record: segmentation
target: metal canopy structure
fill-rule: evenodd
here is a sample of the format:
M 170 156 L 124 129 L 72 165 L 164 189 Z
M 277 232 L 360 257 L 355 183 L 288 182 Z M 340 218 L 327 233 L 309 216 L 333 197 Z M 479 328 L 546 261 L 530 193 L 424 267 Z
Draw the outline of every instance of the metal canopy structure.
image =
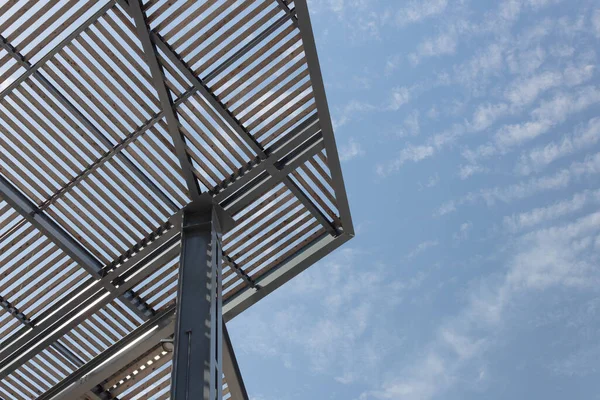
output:
M 214 290 L 205 295 L 218 312 L 209 327 L 219 340 L 210 345 L 219 378 L 209 398 L 248 398 L 227 331 L 227 322 L 354 236 L 353 228 L 315 46 L 306 0 L 180 0 L 44 1 L 0 0 L 0 395 L 1 399 L 170 399 L 172 370 L 180 369 L 181 340 L 173 336 L 184 317 L 181 306 L 198 300 L 182 298 L 180 274 L 208 258 L 216 268 L 210 277 Z M 183 229 L 192 219 L 186 209 L 198 203 L 209 204 L 213 219 L 207 253 L 199 254 Z

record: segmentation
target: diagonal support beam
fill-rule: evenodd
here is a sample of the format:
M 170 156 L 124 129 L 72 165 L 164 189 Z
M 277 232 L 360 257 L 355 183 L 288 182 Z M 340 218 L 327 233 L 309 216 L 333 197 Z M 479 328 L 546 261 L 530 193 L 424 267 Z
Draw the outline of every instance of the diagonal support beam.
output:
M 276 0 L 279 6 L 288 16 L 292 21 L 293 24 L 297 27 L 298 27 L 298 19 L 295 14 L 295 8 L 291 9 L 287 5 L 286 1 L 282 0 Z
M 98 158 L 77 175 L 70 180 L 66 185 L 62 187 L 49 198 L 45 200 L 43 204 L 40 205 L 40 209 L 44 209 L 55 202 L 67 192 L 76 186 L 88 176 L 100 168 L 114 157 L 119 154 L 131 144 L 162 119 L 163 115 L 163 111 L 160 111 L 134 131 L 130 133 Z M 177 106 L 194 94 L 196 90 L 193 88 L 184 93 L 175 101 L 174 105 Z
M 295 154 L 296 150 L 303 144 L 319 133 L 320 130 L 316 113 L 309 117 L 301 124 L 295 128 L 287 135 L 279 141 L 273 144 L 268 150 L 268 157 L 263 161 L 254 166 L 223 189 L 214 196 L 216 201 L 221 202 L 227 199 L 261 174 L 265 172 L 268 165 L 274 164 L 290 154 Z
M 166 56 L 183 74 L 193 85 L 198 91 L 235 132 L 261 159 L 267 158 L 261 145 L 258 142 L 224 105 L 212 92 L 208 87 L 189 67 L 161 37 L 152 30 L 150 37 L 153 42 Z
M 172 138 L 188 189 L 193 200 L 197 200 L 200 196 L 201 191 L 197 180 L 195 176 L 192 161 L 186 149 L 186 145 L 184 136 L 179 128 L 180 124 L 170 92 L 166 85 L 164 73 L 163 69 L 158 59 L 157 49 L 150 38 L 149 26 L 148 26 L 142 4 L 140 0 L 130 0 L 128 9 L 134 21 L 136 27 L 138 38 L 140 39 L 146 60 L 150 70 L 153 83 L 158 95 L 162 110 L 166 119 L 169 132 Z
M 160 36 L 149 28 L 145 22 L 143 11 L 139 0 L 131 0 L 129 6 L 125 6 L 125 0 L 120 0 L 120 4 L 126 8 L 135 20 L 140 38 L 143 36 L 144 51 L 148 54 L 153 54 L 152 60 L 161 74 L 162 69 L 156 55 L 157 46 L 165 55 L 186 77 L 206 100 L 238 135 L 258 156 L 261 160 L 265 160 L 268 156 L 262 146 L 213 93 L 207 86 Z M 276 174 L 273 177 L 287 186 L 330 234 L 335 236 L 339 234 L 338 228 L 330 222 L 327 218 L 306 194 L 288 177 L 283 177 L 273 165 L 267 164 L 267 172 Z M 160 86 L 168 93 L 164 81 L 164 77 L 161 76 Z M 285 16 L 286 20 L 293 15 L 291 11 Z M 140 29 L 143 21 L 144 30 Z
M 180 71 L 188 78 L 209 103 L 239 136 L 243 140 L 252 148 L 262 161 L 269 157 L 263 148 L 258 142 L 250 133 L 233 115 L 208 88 L 205 84 L 170 47 L 157 33 L 151 31 L 150 36 L 154 42 Z M 320 210 L 292 180 L 271 164 L 267 162 L 266 167 L 267 172 L 278 182 L 283 182 L 296 196 L 303 204 L 324 227 L 329 232 L 333 235 L 339 234 L 337 227 L 332 224 Z
M 67 233 L 56 223 L 40 210 L 2 175 L 0 175 L 0 194 L 5 201 L 9 204 L 30 223 L 47 236 L 76 262 L 92 275 L 96 276 L 102 268 L 102 264 Z
M 235 354 L 227 328 L 225 323 L 223 321 L 223 371 L 232 400 L 249 400 L 248 395 Z
M 91 390 L 100 382 L 129 365 L 158 344 L 162 339 L 170 337 L 174 330 L 174 317 L 175 305 L 160 314 L 117 343 L 81 369 L 75 372 L 46 394 L 41 399 L 52 399 L 69 400 L 84 395 Z M 254 291 L 249 290 L 242 292 L 224 305 L 223 310 L 223 319 L 229 321 L 317 261 L 350 239 L 350 235 L 344 234 L 336 238 L 326 235 L 318 239 L 308 247 L 297 255 L 299 257 L 283 263 L 272 273 L 262 278 L 260 282 L 264 284 L 264 290 Z M 236 373 L 226 369 L 235 368 L 232 360 L 232 365 L 227 361 L 228 353 L 226 341 L 230 343 L 225 326 L 223 330 L 224 335 L 223 358 L 224 370 L 228 385 L 233 398 L 236 383 L 231 378 Z M 239 386 L 242 397 L 236 399 L 245 399 L 243 386 Z M 238 384 L 243 385 L 241 378 Z M 134 346 L 127 346 L 135 342 Z M 109 363 L 104 362 L 110 359 Z

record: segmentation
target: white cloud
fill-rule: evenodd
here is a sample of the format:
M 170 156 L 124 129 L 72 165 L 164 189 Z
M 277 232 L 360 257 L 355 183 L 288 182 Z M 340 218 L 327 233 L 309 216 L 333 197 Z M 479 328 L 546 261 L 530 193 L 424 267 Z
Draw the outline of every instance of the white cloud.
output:
M 539 46 L 533 47 L 535 48 L 514 49 L 509 52 L 506 57 L 506 62 L 511 73 L 517 75 L 530 75 L 540 68 L 546 60 L 546 51 Z M 550 31 L 545 25 L 542 34 L 547 35 Z M 520 38 L 520 40 L 530 41 L 535 39 L 532 37 L 527 38 Z M 541 34 L 538 30 L 535 34 Z
M 387 59 L 385 67 L 384 72 L 386 76 L 390 76 L 392 73 L 398 69 L 402 62 L 402 57 L 399 55 L 393 55 Z
M 486 362 L 484 357 L 492 346 L 497 346 L 497 338 L 502 337 L 505 329 L 512 329 L 504 325 L 508 314 L 524 306 L 510 307 L 520 296 L 533 295 L 558 287 L 582 290 L 594 288 L 598 283 L 598 256 L 593 247 L 593 241 L 600 231 L 600 212 L 583 217 L 572 223 L 532 232 L 517 238 L 514 245 L 510 247 L 505 265 L 505 271 L 499 279 L 493 276 L 472 281 L 466 294 L 467 304 L 451 318 L 446 318 L 437 328 L 434 337 L 408 366 L 390 378 L 380 389 L 364 392 L 360 399 L 430 400 L 439 396 L 458 383 L 475 382 L 486 378 Z
M 440 14 L 445 11 L 448 4 L 448 0 L 432 0 L 416 1 L 412 0 L 396 13 L 395 22 L 400 26 L 405 26 L 409 24 L 419 22 L 427 18 Z
M 403 342 L 396 329 L 392 332 L 386 330 L 388 321 L 384 315 L 390 313 L 401 303 L 406 291 L 417 290 L 420 284 L 419 278 L 413 283 L 397 280 L 384 266 L 359 262 L 360 250 L 345 248 L 328 257 L 291 281 L 286 287 L 286 291 L 273 293 L 266 301 L 276 305 L 272 311 L 264 312 L 264 308 L 252 308 L 232 321 L 231 334 L 244 352 L 249 352 L 258 357 L 272 357 L 280 359 L 287 354 L 289 366 L 306 365 L 312 371 L 325 374 L 343 384 L 355 382 L 370 382 L 386 370 L 381 361 L 393 348 L 396 352 Z M 236 332 L 242 332 L 239 337 L 235 337 Z
M 579 113 L 600 102 L 600 89 L 594 86 L 586 86 L 573 93 L 562 92 L 555 95 L 549 100 L 541 102 L 539 106 L 531 112 L 531 120 L 521 123 L 505 125 L 498 129 L 492 142 L 480 146 L 474 150 L 466 150 L 462 154 L 471 162 L 498 154 L 503 154 L 550 131 L 555 126 L 565 121 L 573 114 Z
M 416 52 L 409 54 L 408 58 L 413 65 L 417 65 L 425 58 L 438 57 L 440 56 L 454 54 L 457 46 L 457 40 L 455 35 L 451 33 L 443 33 L 435 37 L 424 40 L 418 46 Z
M 365 153 L 360 143 L 355 140 L 354 138 L 350 138 L 349 142 L 341 147 L 339 153 L 340 151 L 340 161 L 349 161 L 353 159 L 364 155 Z
M 399 156 L 394 160 L 386 164 L 379 164 L 376 169 L 378 174 L 381 176 L 386 176 L 400 169 L 403 164 L 408 161 L 416 162 L 432 156 L 435 152 L 435 149 L 431 146 L 414 146 L 409 144 L 405 148 L 401 150 Z
M 436 173 L 428 178 L 425 184 L 422 184 L 420 181 L 418 185 L 419 186 L 419 190 L 422 190 L 426 188 L 432 188 L 438 185 L 440 181 L 440 179 L 439 174 Z
M 463 180 L 465 180 L 474 175 L 480 173 L 487 172 L 486 168 L 480 165 L 476 164 L 470 164 L 466 165 L 461 165 L 459 169 L 459 177 Z
M 473 132 L 479 132 L 488 128 L 501 118 L 519 112 L 526 106 L 532 103 L 538 98 L 540 94 L 552 88 L 558 87 L 566 82 L 572 83 L 578 80 L 581 82 L 584 76 L 586 80 L 591 78 L 590 72 L 594 69 L 588 65 L 578 68 L 570 67 L 566 69 L 564 73 L 556 72 L 545 72 L 525 79 L 519 78 L 512 82 L 504 91 L 504 96 L 508 102 L 496 103 L 498 104 L 485 103 L 478 106 L 473 115 L 471 122 L 467 124 L 469 130 Z
M 557 160 L 570 155 L 578 151 L 588 149 L 598 143 L 600 139 L 600 118 L 593 118 L 585 125 L 578 126 L 573 133 L 563 136 L 560 141 L 553 141 L 543 146 L 535 148 L 522 155 L 516 169 L 520 174 L 525 175 L 535 172 L 539 172 L 544 168 Z
M 564 73 L 564 79 L 567 86 L 574 86 L 579 85 L 590 80 L 593 76 L 595 69 L 594 65 L 587 64 L 580 67 L 575 67 L 573 66 L 567 67 Z
M 559 86 L 562 82 L 562 74 L 555 72 L 545 72 L 527 79 L 520 79 L 514 82 L 505 92 L 505 96 L 514 106 L 522 106 L 530 104 L 539 97 L 539 94 L 551 88 Z
M 495 143 L 500 149 L 504 150 L 528 141 L 548 131 L 552 125 L 551 121 L 543 119 L 543 120 L 525 122 L 525 123 L 504 126 L 498 130 L 495 136 Z
M 374 111 L 377 108 L 369 103 L 353 100 L 348 103 L 340 110 L 336 110 L 332 118 L 332 121 L 334 129 L 337 129 L 345 125 L 349 122 L 358 114 L 362 114 Z
M 527 181 L 524 181 L 503 187 L 498 186 L 491 188 L 485 188 L 478 191 L 469 193 L 457 200 L 451 200 L 443 204 L 435 211 L 434 216 L 441 216 L 456 211 L 459 206 L 473 204 L 482 201 L 489 206 L 493 205 L 499 201 L 505 203 L 509 203 L 516 200 L 527 198 L 542 192 L 561 189 L 566 187 L 574 180 L 586 176 L 595 175 L 600 173 L 600 153 L 595 154 L 587 157 L 583 161 L 573 162 L 569 167 L 562 169 L 551 175 L 532 178 Z
M 482 131 L 488 128 L 494 124 L 499 118 L 507 114 L 509 110 L 508 105 L 503 103 L 497 104 L 491 104 L 487 103 L 479 106 L 474 113 L 470 125 L 471 129 L 476 132 Z
M 404 104 L 408 103 L 411 97 L 409 88 L 404 87 L 397 87 L 392 90 L 391 98 L 389 106 L 389 109 L 394 110 L 394 111 L 400 109 Z
M 443 148 L 452 145 L 459 138 L 466 134 L 484 131 L 490 128 L 501 118 L 519 113 L 543 92 L 555 87 L 565 87 L 578 84 L 591 78 L 594 68 L 589 64 L 584 64 L 578 67 L 568 67 L 564 71 L 543 73 L 526 79 L 517 79 L 506 89 L 504 95 L 508 101 L 495 104 L 485 102 L 476 108 L 471 119 L 463 124 L 456 124 L 446 131 L 432 136 L 422 145 L 410 145 L 408 149 L 403 150 L 400 157 L 390 162 L 388 168 L 379 168 L 380 171 L 387 171 L 382 176 L 397 170 L 407 161 L 418 162 L 430 157 Z M 474 149 L 463 150 L 463 156 L 468 160 L 470 165 L 466 166 L 461 176 L 468 177 L 471 173 L 487 171 L 485 167 L 479 166 L 479 160 L 499 154 L 503 154 L 550 131 L 554 127 L 568 119 L 571 115 L 585 110 L 591 106 L 600 102 L 600 89 L 594 86 L 584 86 L 573 92 L 559 92 L 548 100 L 543 101 L 533 110 L 529 121 L 504 125 L 497 129 L 493 140 Z M 471 61 L 471 70 L 478 71 L 481 66 L 478 62 Z
M 600 213 L 594 213 L 581 218 L 572 223 L 562 226 L 543 229 L 526 234 L 520 240 L 519 250 L 514 258 L 506 282 L 514 288 L 543 289 L 559 284 L 568 286 L 583 287 L 591 286 L 597 284 L 597 277 L 595 272 L 597 259 L 595 252 L 587 253 L 592 247 L 596 234 L 600 228 Z
M 502 43 L 492 43 L 486 47 L 483 51 L 478 51 L 470 60 L 465 63 L 455 67 L 455 73 L 457 82 L 469 87 L 476 86 L 481 80 L 498 73 L 504 68 L 504 54 L 506 45 Z
M 410 136 L 416 136 L 420 134 L 420 114 L 417 110 L 413 110 L 404 120 L 403 125 L 403 129 L 399 133 L 399 137 Z
M 436 240 L 429 240 L 421 243 L 407 255 L 407 258 L 413 258 L 430 248 L 435 247 L 439 245 L 439 242 Z
M 590 106 L 600 102 L 600 88 L 593 86 L 586 86 L 572 94 L 562 93 L 555 96 L 549 101 L 543 101 L 540 106 L 531 113 L 535 120 L 549 120 L 555 123 L 562 122 L 571 114 L 582 111 Z
M 556 202 L 548 206 L 536 208 L 530 211 L 503 217 L 503 224 L 509 231 L 514 232 L 526 229 L 557 219 L 561 217 L 581 210 L 587 205 L 600 203 L 600 190 L 591 191 L 587 190 L 580 193 L 576 193 L 572 198 Z
M 458 231 L 453 234 L 453 239 L 456 241 L 463 241 L 467 239 L 471 230 L 472 230 L 473 225 L 471 221 L 467 221 L 467 222 L 461 224 Z

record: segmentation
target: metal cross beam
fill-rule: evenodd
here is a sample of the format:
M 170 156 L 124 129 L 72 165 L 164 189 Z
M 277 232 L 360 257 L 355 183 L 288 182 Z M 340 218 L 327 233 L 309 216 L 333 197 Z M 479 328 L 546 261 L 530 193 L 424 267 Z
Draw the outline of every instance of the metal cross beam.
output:
M 170 337 L 174 328 L 173 314 L 167 315 L 168 310 L 163 314 L 158 315 L 131 334 L 100 355 L 90 363 L 61 382 L 60 387 L 52 389 L 51 394 L 43 399 L 50 399 L 57 395 L 57 399 L 68 400 L 84 395 L 105 379 L 125 367 L 158 344 L 161 339 Z M 246 292 L 223 305 L 223 319 L 229 321 L 295 276 L 327 254 L 347 241 L 350 237 L 345 234 L 335 238 L 325 234 L 300 254 L 300 260 L 293 259 L 283 263 L 272 273 L 260 280 L 264 287 L 259 291 Z M 236 384 L 243 385 L 242 381 L 232 381 L 235 372 L 231 372 L 230 368 L 234 368 L 233 359 L 231 365 L 228 360 L 227 342 L 223 343 L 223 366 L 227 381 L 233 398 Z M 110 363 L 104 364 L 100 369 L 94 370 L 94 366 L 98 366 L 102 360 L 112 359 Z M 157 322 L 163 316 L 171 319 L 168 324 Z M 160 327 L 151 334 L 146 334 L 151 328 L 158 325 Z M 129 343 L 135 341 L 136 345 L 123 350 Z M 241 385 L 239 393 L 244 393 Z
M 329 163 L 329 167 L 333 183 L 335 194 L 344 231 L 352 237 L 354 236 L 354 229 L 342 173 L 329 110 L 318 57 L 308 8 L 306 0 L 294 0 L 295 8 L 298 19 L 298 24 L 307 61 L 307 65 L 313 89 L 315 101 L 323 132 L 325 146 Z
M 38 400 L 62 399 L 67 400 L 76 399 L 88 392 L 98 383 L 110 375 L 110 371 L 116 371 L 125 366 L 158 344 L 160 340 L 169 336 L 173 331 L 175 308 L 174 304 L 152 318 L 138 328 L 113 345 L 39 397 Z
M 312 118 L 306 123 L 292 131 L 287 137 L 279 142 L 274 144 L 270 150 L 270 154 L 266 160 L 256 166 L 218 194 L 214 199 L 219 202 L 225 199 L 237 199 L 237 201 L 250 202 L 261 193 L 254 193 L 251 189 L 255 187 L 251 183 L 258 176 L 266 170 L 266 165 L 276 163 L 283 159 L 295 162 L 304 162 L 311 153 L 303 152 L 301 144 L 311 143 L 310 139 L 318 135 L 319 129 L 316 119 Z M 135 255 L 133 259 L 127 261 L 124 267 L 139 259 L 173 235 L 172 231 L 168 231 L 171 232 L 160 237 L 143 249 L 140 253 Z M 9 347 L 0 351 L 0 360 L 7 356 L 7 352 L 14 347 Z M 49 319 L 44 320 L 45 326 L 56 321 L 54 317 L 60 314 L 55 314 Z M 172 225 L 179 226 L 177 214 L 170 219 Z M 62 307 L 61 314 L 70 315 L 71 309 Z M 107 284 L 111 279 L 112 275 L 103 278 L 102 284 Z M 68 303 L 68 306 L 73 307 L 82 302 L 79 300 Z M 294 168 L 285 162 L 280 165 L 281 168 Z M 83 292 L 81 296 L 77 296 L 76 299 L 84 299 L 88 292 Z M 257 288 L 261 285 L 251 284 L 250 288 Z M 17 344 L 21 345 L 26 342 L 22 341 Z
M 188 78 L 209 103 L 238 135 L 243 140 L 253 149 L 261 160 L 265 160 L 268 157 L 265 150 L 251 134 L 233 115 L 217 97 L 210 91 L 206 85 L 169 46 L 159 35 L 151 30 L 150 36 L 152 40 L 181 72 Z M 276 180 L 285 184 L 296 196 L 301 202 L 325 228 L 329 232 L 333 235 L 338 235 L 338 230 L 295 183 L 288 177 L 283 175 L 280 171 L 271 164 L 267 164 L 266 169 L 272 176 Z
M 163 265 L 176 257 L 179 252 L 179 229 L 171 229 L 170 233 L 158 239 L 110 272 L 92 286 L 80 291 L 62 307 L 51 315 L 43 320 L 25 335 L 19 337 L 4 346 L 0 353 L 0 379 L 8 375 L 66 333 L 116 298 L 126 293 Z M 115 281 L 124 274 L 131 271 L 137 272 L 110 293 L 103 287 Z
M 266 158 L 264 151 L 260 145 L 256 140 L 225 106 L 212 92 L 208 87 L 174 51 L 156 32 L 151 31 L 150 36 L 151 40 L 184 75 L 215 110 L 249 147 L 262 159 Z
M 290 9 L 284 0 L 276 0 L 279 6 L 291 19 L 293 24 L 297 27 L 298 27 L 298 19 L 295 14 L 295 9 Z
M 0 175 L 0 195 L 18 212 L 29 222 L 49 238 L 62 250 L 78 264 L 94 277 L 100 277 L 102 273 L 103 265 L 87 250 L 74 239 L 62 228 L 42 211 L 38 208 L 5 178 Z M 145 320 L 153 311 L 143 308 L 139 309 L 137 305 L 131 306 L 131 301 L 124 297 L 124 303 L 129 304 L 131 309 L 139 316 Z M 112 291 L 116 288 L 109 282 L 105 284 L 105 289 Z
M 40 207 L 41 210 L 53 203 L 88 176 L 101 167 L 122 151 L 151 128 L 162 119 L 164 112 L 160 111 L 138 128 L 126 136 L 102 155 L 85 169 L 73 178 L 64 186 L 45 201 Z M 195 88 L 191 88 L 181 95 L 174 103 L 175 107 L 186 100 L 196 92 Z
M 217 193 L 214 197 L 217 202 L 221 203 L 250 182 L 266 171 L 268 165 L 277 163 L 283 158 L 291 154 L 295 154 L 295 150 L 319 132 L 320 130 L 316 114 L 311 115 L 305 121 L 296 127 L 286 135 L 267 149 L 268 156 L 265 160 L 254 166 L 248 171 L 229 184 L 224 189 Z
M 134 21 L 137 31 L 138 38 L 140 39 L 146 60 L 150 70 L 154 86 L 158 94 L 162 110 L 166 118 L 168 129 L 173 141 L 177 156 L 179 160 L 188 189 L 193 200 L 197 200 L 201 192 L 198 182 L 194 174 L 194 170 L 191 158 L 187 152 L 184 136 L 179 128 L 180 124 L 170 92 L 166 85 L 164 73 L 162 66 L 159 61 L 156 47 L 150 38 L 149 27 L 146 21 L 146 17 L 141 0 L 130 0 L 128 9 Z
M 150 48 L 155 54 L 157 46 L 174 65 L 175 65 L 233 130 L 258 156 L 262 160 L 267 158 L 265 150 L 260 144 L 213 93 L 208 87 L 158 34 L 150 29 L 144 21 L 144 33 L 139 27 L 140 22 L 143 16 L 142 6 L 139 5 L 139 0 L 131 0 L 128 7 L 125 0 L 118 1 L 135 18 L 138 28 L 138 36 L 144 35 L 143 42 L 146 55 Z M 283 176 L 269 164 L 267 164 L 267 172 L 275 174 L 273 177 L 287 186 L 301 202 L 325 228 L 329 232 L 334 236 L 339 234 L 338 228 L 334 226 L 306 194 L 287 176 Z M 284 22 L 294 14 L 286 6 L 287 12 Z M 166 87 L 164 83 L 164 77 L 161 76 L 161 87 Z M 161 68 L 157 58 L 153 56 L 158 68 Z
M 42 74 L 38 71 L 41 60 L 33 66 L 9 43 L 0 35 L 0 45 L 20 64 L 28 71 L 32 71 L 28 74 L 34 76 L 49 92 L 53 94 L 60 103 L 71 112 L 73 116 L 101 142 L 110 149 L 112 146 L 112 141 L 105 135 L 72 103 Z M 159 198 L 173 211 L 179 210 L 172 200 L 132 161 L 123 153 L 117 152 L 118 156 L 129 169 Z M 44 62 L 48 60 L 44 58 Z
M 116 4 L 116 0 L 111 0 L 98 10 L 79 26 L 71 32 L 52 49 L 33 65 L 29 65 L 24 73 L 8 85 L 0 93 L 0 99 L 4 98 L 7 95 L 30 76 L 35 73 L 40 68 L 63 48 L 70 43 L 80 34 L 97 20 Z M 4 38 L 0 38 L 0 45 L 10 52 L 15 50 L 8 44 Z M 20 56 L 20 61 L 26 62 L 23 56 Z
M 0 305 L 10 314 L 15 318 L 24 326 L 30 329 L 34 329 L 35 326 L 30 319 L 22 312 L 21 312 L 15 307 L 6 299 L 0 296 Z M 56 351 L 62 355 L 76 366 L 79 367 L 85 363 L 75 354 L 70 350 L 64 346 L 59 342 L 53 342 L 50 346 L 54 348 Z
M 302 249 L 285 260 L 267 274 L 260 277 L 257 282 L 260 286 L 260 290 L 246 290 L 237 294 L 224 303 L 223 308 L 223 319 L 228 322 L 271 293 L 334 250 L 341 246 L 352 237 L 344 233 L 337 237 L 333 237 L 326 233 L 322 235 Z

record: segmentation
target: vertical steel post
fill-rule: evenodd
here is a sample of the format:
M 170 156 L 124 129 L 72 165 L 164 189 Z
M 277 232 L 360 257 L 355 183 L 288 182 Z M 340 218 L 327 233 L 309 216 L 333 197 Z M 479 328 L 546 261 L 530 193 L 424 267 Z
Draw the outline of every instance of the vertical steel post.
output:
M 222 388 L 222 338 L 221 255 L 221 230 L 214 205 L 208 203 L 193 203 L 184 210 L 181 237 L 182 242 L 179 271 L 179 280 L 171 389 L 171 400 L 220 400 Z

